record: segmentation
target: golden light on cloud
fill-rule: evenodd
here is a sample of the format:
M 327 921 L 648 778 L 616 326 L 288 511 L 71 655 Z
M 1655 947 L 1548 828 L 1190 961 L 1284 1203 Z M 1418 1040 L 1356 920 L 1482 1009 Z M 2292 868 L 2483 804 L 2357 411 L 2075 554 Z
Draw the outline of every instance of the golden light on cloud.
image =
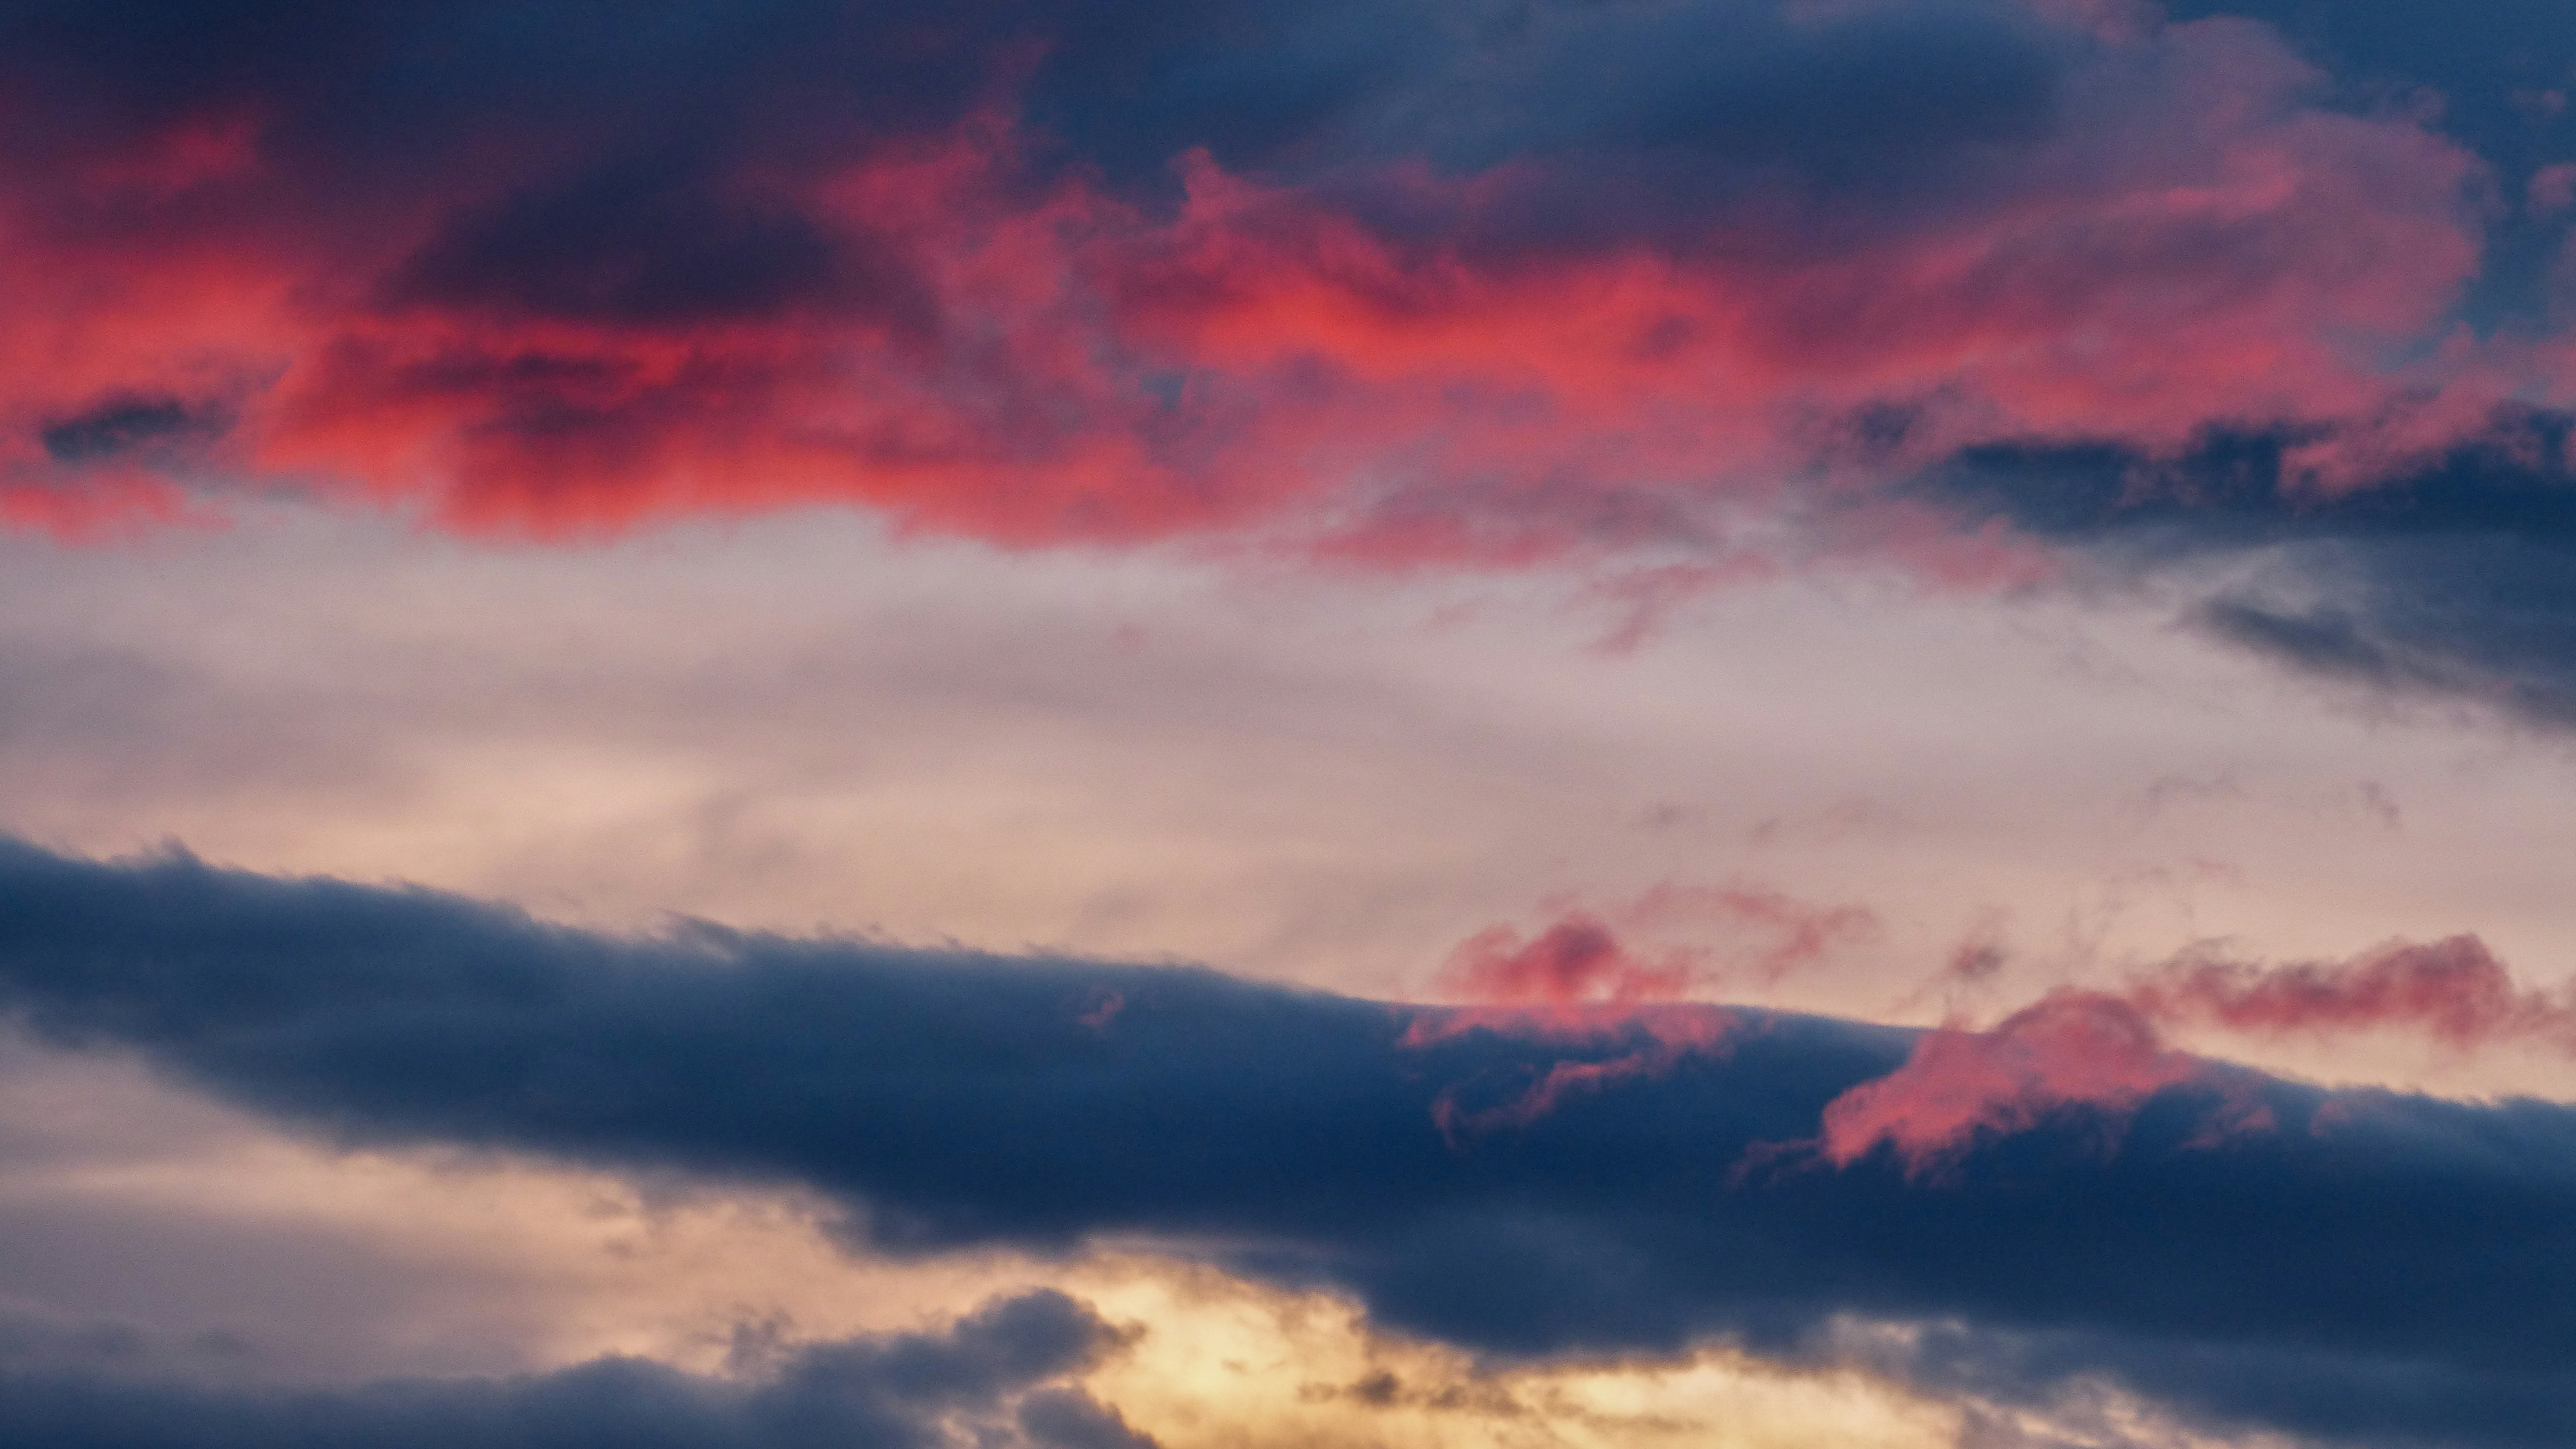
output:
M 1299 1449 L 1303 1446 L 1382 1446 L 1386 1449 L 1631 1449 L 1687 1445 L 1731 1449 L 1807 1449 L 1818 1444 L 1870 1449 L 1947 1449 L 1959 1441 L 1960 1412 L 1853 1369 L 1802 1371 L 1767 1365 L 1726 1349 L 1648 1360 L 1489 1367 L 1457 1352 L 1372 1330 L 1357 1304 L 1330 1295 L 1277 1293 L 1215 1271 L 1135 1261 L 1088 1268 L 1068 1284 L 1112 1317 L 1144 1328 L 1128 1350 L 1091 1379 L 1092 1390 L 1169 1449 Z
M 1663 1358 L 1502 1365 L 1372 1327 L 1357 1302 L 1333 1294 L 1281 1292 L 1211 1268 L 1138 1253 L 1104 1253 L 1051 1262 L 1007 1253 L 895 1262 L 855 1252 L 831 1232 L 828 1208 L 787 1193 L 649 1184 L 493 1155 L 335 1150 L 155 1084 L 131 1065 L 62 1056 L 13 1042 L 0 1100 L 18 1119 L 51 1121 L 81 1152 L 60 1157 L 36 1143 L 0 1179 L 0 1224 L 79 1219 L 142 1241 L 179 1211 L 206 1225 L 212 1256 L 256 1260 L 276 1240 L 327 1246 L 245 1282 L 204 1275 L 208 1265 L 136 1261 L 157 1294 L 215 1299 L 266 1362 L 293 1377 L 372 1377 L 397 1360 L 449 1372 L 521 1373 L 622 1354 L 712 1373 L 758 1368 L 739 1348 L 939 1327 L 994 1296 L 1052 1285 L 1085 1300 L 1131 1335 L 1084 1386 L 1168 1449 L 1641 1449 L 1686 1445 L 1738 1449 L 1953 1449 L 1965 1423 L 1961 1409 L 1854 1368 L 1783 1368 L 1725 1348 Z

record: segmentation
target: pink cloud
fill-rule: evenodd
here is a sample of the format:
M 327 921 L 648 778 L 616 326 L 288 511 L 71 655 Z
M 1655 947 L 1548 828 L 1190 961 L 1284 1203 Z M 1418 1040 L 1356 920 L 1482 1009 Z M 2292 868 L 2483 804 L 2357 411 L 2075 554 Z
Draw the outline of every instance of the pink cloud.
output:
M 2120 992 L 2059 989 L 1985 1031 L 1946 1027 L 1925 1034 L 1898 1070 L 1848 1090 L 1826 1107 L 1818 1151 L 1837 1166 L 1849 1166 L 1884 1143 L 1916 1174 L 1936 1171 L 1983 1138 L 2024 1131 L 2068 1108 L 2084 1108 L 2114 1126 L 2159 1090 L 2192 1082 L 2230 1088 L 2223 1071 L 2166 1045 L 2162 1027 L 2207 1025 L 2258 1037 L 2321 1036 L 2380 1029 L 2412 1029 L 2454 1049 L 2527 1041 L 2576 1055 L 2576 987 L 2550 992 L 2520 985 L 2477 937 L 2463 935 L 2425 944 L 2393 942 L 2344 961 L 2269 966 L 2203 958 L 2180 960 L 2134 980 Z M 1972 941 L 1943 972 L 1942 981 L 1979 981 L 1992 973 L 2000 948 Z M 2234 1099 L 2213 1119 L 2203 1141 L 2269 1123 L 2260 1106 Z
M 1434 1118 L 1454 1143 L 1469 1134 L 1535 1122 L 1573 1095 L 1596 1092 L 1624 1079 L 1661 1075 L 1690 1057 L 1724 1050 L 1742 1022 L 1733 1011 L 1691 1001 L 1690 996 L 1748 976 L 1765 984 L 1824 961 L 1831 952 L 1876 930 L 1875 918 L 1859 908 L 1816 906 L 1762 885 L 1703 886 L 1667 883 L 1608 913 L 1571 909 L 1535 934 L 1500 925 L 1475 933 L 1455 947 L 1436 980 L 1441 993 L 1462 1005 L 1421 1010 L 1409 1024 L 1402 1043 L 1418 1049 L 1478 1031 L 1567 1046 L 1628 1048 L 1604 1059 L 1558 1061 L 1495 1106 L 1469 1111 L 1455 1085 L 1435 1099 Z M 1640 948 L 1621 932 L 1699 936 L 1695 944 Z
M 1535 934 L 1502 925 L 1478 931 L 1455 946 L 1434 981 L 1440 994 L 1461 1005 L 1417 1020 L 1408 1039 L 1418 1043 L 1483 1027 L 1530 1035 L 1582 1039 L 1640 1024 L 1652 1032 L 1663 1015 L 1650 1008 L 1685 1001 L 1692 995 L 1746 979 L 1767 986 L 1875 933 L 1878 921 L 1865 908 L 1809 903 L 1768 886 L 1745 882 L 1711 885 L 1666 882 L 1629 901 L 1601 910 L 1570 908 Z M 1674 1029 L 1695 1040 L 1700 1029 L 1686 1025 Z M 1666 944 L 1639 946 L 1639 938 Z
M 1462 1005 L 1427 1009 L 1414 1018 L 1404 1044 L 1421 1046 L 1481 1029 L 1541 1040 L 1590 1041 L 1638 1029 L 1661 1040 L 1668 1031 L 1677 1046 L 1700 1044 L 1707 1038 L 1703 1008 L 1657 1009 L 1682 1002 L 1693 987 L 1712 979 L 1703 955 L 1684 948 L 1645 953 L 1630 947 L 1598 916 L 1576 910 L 1531 936 L 1509 926 L 1488 927 L 1454 947 L 1436 980 L 1441 993 Z
M 1475 1001 L 1512 1006 L 1560 1007 L 1598 1001 L 1621 1004 L 1677 998 L 1690 983 L 1695 969 L 1687 959 L 1669 958 L 1660 962 L 1643 962 L 1624 949 L 1609 928 L 1596 918 L 1581 913 L 1569 915 L 1527 940 L 1510 927 L 1495 927 L 1474 935 L 1455 949 L 1444 972 L 1444 983 L 1457 993 Z
M 1835 1166 L 1848 1166 L 1884 1144 L 1915 1174 L 1934 1173 L 1984 1137 L 2023 1132 L 2070 1108 L 2085 1109 L 2113 1128 L 2156 1092 L 2200 1078 L 2201 1064 L 2164 1046 L 2152 1023 L 2126 1000 L 2105 994 L 2060 989 L 1984 1032 L 1945 1027 L 1922 1035 L 1907 1061 L 1892 1073 L 1851 1088 L 1826 1106 L 1818 1150 Z
M 1617 1081 L 1661 1075 L 1692 1055 L 1721 1050 L 1739 1023 L 1733 1012 L 1685 1002 L 1684 995 L 1708 974 L 1699 956 L 1683 950 L 1647 955 L 1632 951 L 1599 917 L 1570 913 L 1532 937 L 1500 925 L 1477 933 L 1455 947 L 1439 978 L 1444 993 L 1470 1004 L 1421 1010 L 1410 1022 L 1401 1044 L 1420 1049 L 1479 1030 L 1570 1047 L 1630 1043 L 1630 1049 L 1603 1059 L 1558 1061 L 1496 1105 L 1474 1110 L 1462 1105 L 1463 1083 L 1447 1087 L 1433 1100 L 1433 1120 L 1454 1147 L 1473 1134 L 1529 1124 L 1553 1111 L 1570 1096 L 1600 1091 Z
M 2456 1050 L 2512 1041 L 2534 1042 L 2576 1054 L 2576 991 L 2547 992 L 2520 986 L 2478 937 L 2463 934 L 2428 943 L 2392 942 L 2342 962 L 2312 962 L 2273 966 L 2208 959 L 2177 961 L 2133 984 L 2128 996 L 2143 1012 L 2165 1022 L 2209 1025 L 2256 1036 L 2320 1035 L 2384 1028 L 2415 1029 Z

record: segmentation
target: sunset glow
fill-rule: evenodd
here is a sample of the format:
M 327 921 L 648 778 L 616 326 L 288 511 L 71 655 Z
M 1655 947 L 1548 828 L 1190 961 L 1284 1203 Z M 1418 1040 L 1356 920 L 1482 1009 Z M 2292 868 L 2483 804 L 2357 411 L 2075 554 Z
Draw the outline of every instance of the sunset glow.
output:
M 0 1445 L 107 1449 L 2567 1449 L 2576 1410 L 2576 8 L 2520 0 L 1370 0 L 1176 7 L 1123 0 L 0 0 Z

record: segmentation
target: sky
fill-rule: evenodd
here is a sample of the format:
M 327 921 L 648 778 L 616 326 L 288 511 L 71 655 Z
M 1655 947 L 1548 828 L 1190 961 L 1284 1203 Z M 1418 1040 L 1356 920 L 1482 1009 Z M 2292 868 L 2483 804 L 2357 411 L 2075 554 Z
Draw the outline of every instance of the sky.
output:
M 2576 9 L 2528 0 L 1376 0 L 884 0 L 0 0 L 0 1441 L 91 1449 L 1661 1449 L 2563 1449 L 2576 1435 L 2576 914 Z

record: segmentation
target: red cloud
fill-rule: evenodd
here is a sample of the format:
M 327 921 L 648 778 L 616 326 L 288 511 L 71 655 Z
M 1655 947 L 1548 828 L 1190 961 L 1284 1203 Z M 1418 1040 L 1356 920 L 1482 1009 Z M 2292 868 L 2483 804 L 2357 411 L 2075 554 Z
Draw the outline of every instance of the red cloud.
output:
M 167 512 L 170 484 L 245 475 L 416 512 L 453 528 L 550 536 L 614 530 L 661 516 L 837 503 L 877 509 L 904 525 L 1019 544 L 1250 534 L 1373 562 L 1615 557 L 1652 544 L 1758 573 L 1763 548 L 1736 540 L 1738 517 L 1799 515 L 1818 546 L 1893 553 L 1965 582 L 2029 575 L 2029 550 L 1868 500 L 1872 478 L 1983 439 L 2094 438 L 2176 447 L 2212 423 L 2297 421 L 2366 433 L 2368 450 L 2426 446 L 2470 426 L 2511 380 L 2451 358 L 2439 374 L 2395 376 L 2383 359 L 2424 338 L 2477 262 L 2472 159 L 2407 119 L 2336 114 L 2308 103 L 2317 80 L 2259 27 L 2209 23 L 2126 31 L 2092 42 L 2050 140 L 2003 160 L 1962 162 L 1941 200 L 1880 210 L 1771 185 L 1706 199 L 1687 222 L 1641 220 L 1661 194 L 1572 157 L 1520 157 L 1454 175 L 1418 162 L 1369 162 L 1322 179 L 1232 173 L 1199 155 L 1174 212 L 1131 201 L 1080 166 L 1039 173 L 1026 127 L 993 109 L 938 135 L 861 138 L 832 165 L 794 169 L 741 158 L 667 217 L 647 190 L 619 224 L 669 223 L 659 242 L 609 228 L 564 256 L 588 212 L 506 226 L 517 192 L 561 171 L 560 138 L 480 137 L 475 166 L 357 186 L 317 174 L 238 100 L 0 176 L 0 481 L 9 517 L 58 528 L 111 507 Z M 117 394 L 171 396 L 228 418 L 227 432 L 106 460 L 30 441 Z M 524 277 L 472 273 L 495 236 L 539 251 Z M 1577 219 L 1579 236 L 1532 235 L 1531 216 Z M 2428 380 L 2448 387 L 2438 408 L 2396 406 Z M 102 484 L 113 463 L 159 488 Z M 1903 417 L 1881 437 L 1853 418 Z
M 1409 172 L 1395 181 L 1411 230 L 1384 229 L 1297 190 L 1257 185 L 1198 161 L 1181 219 L 1147 239 L 1120 285 L 1127 315 L 1149 336 L 1235 377 L 1301 378 L 1304 435 L 1406 457 L 1418 476 L 1489 479 L 1475 502 L 1514 511 L 1527 528 L 1597 543 L 1675 526 L 1691 500 L 1762 501 L 1769 478 L 1834 458 L 1834 419 L 1891 402 L 1912 410 L 1906 450 L 1927 457 L 1982 438 L 2121 438 L 2153 448 L 2180 445 L 2214 422 L 2378 417 L 2397 391 L 2375 354 L 2435 322 L 2477 264 L 2464 193 L 2475 163 L 2412 125 L 2310 112 L 2296 98 L 2315 79 L 2249 26 L 2184 26 L 2102 61 L 2086 110 L 2024 176 L 1906 230 L 1821 246 L 1760 209 L 1713 226 L 1696 246 L 1528 247 L 1497 239 L 1514 218 L 1570 202 L 1564 177 L 1532 164 L 1460 180 Z M 2495 398 L 2481 383 L 2452 427 Z M 1478 544 L 1459 524 L 1453 547 Z M 1528 542 L 1502 531 L 1487 546 Z

